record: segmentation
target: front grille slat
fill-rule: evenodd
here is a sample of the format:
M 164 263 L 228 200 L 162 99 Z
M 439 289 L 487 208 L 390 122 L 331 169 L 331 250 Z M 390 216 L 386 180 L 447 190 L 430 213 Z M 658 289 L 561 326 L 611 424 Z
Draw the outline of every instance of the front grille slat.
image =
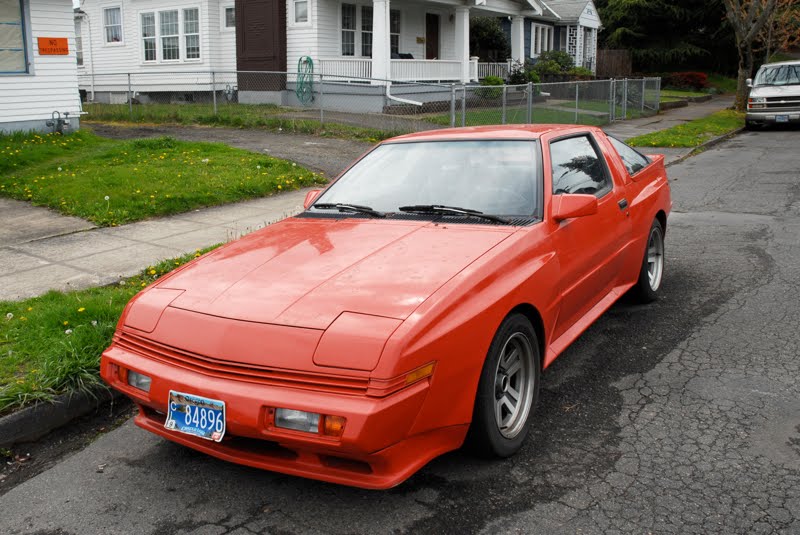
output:
M 368 391 L 369 378 L 308 373 L 226 361 L 190 352 L 155 342 L 127 332 L 122 332 L 115 337 L 116 345 L 125 350 L 164 363 L 176 366 L 208 376 L 249 382 L 258 384 L 296 388 L 342 394 L 363 395 Z

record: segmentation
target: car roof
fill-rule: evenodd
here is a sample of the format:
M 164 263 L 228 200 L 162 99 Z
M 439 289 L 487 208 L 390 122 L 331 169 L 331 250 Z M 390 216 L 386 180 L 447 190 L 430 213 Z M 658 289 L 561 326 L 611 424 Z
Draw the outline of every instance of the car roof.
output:
M 388 139 L 383 143 L 423 141 L 456 140 L 483 140 L 492 139 L 515 140 L 532 140 L 539 139 L 542 135 L 550 133 L 562 133 L 567 134 L 576 130 L 585 131 L 600 131 L 595 127 L 579 125 L 545 124 L 535 125 L 502 125 L 452 128 L 426 131 L 404 135 Z
M 762 66 L 764 67 L 782 66 L 789 65 L 800 65 L 800 60 L 791 60 L 787 61 L 777 62 L 771 63 L 767 63 Z

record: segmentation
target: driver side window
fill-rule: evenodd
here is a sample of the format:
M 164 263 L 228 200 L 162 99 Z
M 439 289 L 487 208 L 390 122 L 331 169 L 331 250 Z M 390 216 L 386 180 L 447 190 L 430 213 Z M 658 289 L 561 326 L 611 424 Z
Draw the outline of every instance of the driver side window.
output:
M 612 189 L 611 181 L 601 156 L 587 134 L 560 140 L 550 143 L 550 149 L 552 166 L 553 194 L 589 194 L 601 197 Z

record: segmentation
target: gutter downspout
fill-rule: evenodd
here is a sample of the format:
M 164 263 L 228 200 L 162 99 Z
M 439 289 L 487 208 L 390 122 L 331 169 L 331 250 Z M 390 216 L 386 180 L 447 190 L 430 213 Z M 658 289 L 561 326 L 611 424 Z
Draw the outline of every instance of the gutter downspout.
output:
M 390 100 L 417 106 L 423 106 L 423 103 L 394 96 L 390 94 L 390 89 L 391 83 L 386 85 L 386 97 Z

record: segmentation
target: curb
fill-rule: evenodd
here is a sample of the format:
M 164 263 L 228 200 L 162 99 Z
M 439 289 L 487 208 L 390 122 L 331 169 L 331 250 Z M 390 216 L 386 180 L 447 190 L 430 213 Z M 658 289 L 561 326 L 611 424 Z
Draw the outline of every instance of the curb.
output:
M 43 402 L 20 410 L 0 418 L 0 448 L 9 448 L 18 443 L 34 441 L 78 418 L 95 410 L 102 405 L 120 397 L 119 393 L 104 388 L 100 388 L 89 393 L 83 392 L 58 396 L 51 402 Z
M 666 164 L 665 167 L 669 167 L 676 164 L 681 163 L 689 158 L 694 156 L 708 149 L 732 138 L 743 132 L 746 128 L 741 127 L 726 134 L 716 137 L 692 149 L 689 153 L 674 160 Z

